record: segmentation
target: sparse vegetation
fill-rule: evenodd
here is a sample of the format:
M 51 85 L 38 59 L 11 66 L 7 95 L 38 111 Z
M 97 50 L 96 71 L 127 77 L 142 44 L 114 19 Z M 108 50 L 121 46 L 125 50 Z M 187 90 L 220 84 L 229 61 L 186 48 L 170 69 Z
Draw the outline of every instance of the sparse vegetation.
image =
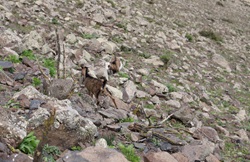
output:
M 150 58 L 151 56 L 151 54 L 147 53 L 142 53 L 140 54 L 139 55 L 139 56 L 144 57 L 146 59 Z
M 3 67 L 1 65 L 0 67 L 0 71 L 3 71 Z
M 35 55 L 34 55 L 32 50 L 24 50 L 21 54 L 21 58 L 24 57 L 26 57 L 31 60 L 35 60 Z
M 134 162 L 140 162 L 140 158 L 137 154 L 136 156 L 135 150 L 132 144 L 127 146 L 126 146 L 121 143 L 119 143 L 118 146 L 120 150 L 129 161 Z
M 146 104 L 144 107 L 148 109 L 154 109 L 154 105 L 152 104 Z
M 61 154 L 61 153 L 58 147 L 54 146 L 49 146 L 47 143 L 43 148 L 42 155 L 43 153 L 43 160 L 46 162 L 55 162 L 56 155 L 57 156 Z
M 53 17 L 51 21 L 52 23 L 53 24 L 58 25 L 59 23 L 58 19 L 54 18 Z
M 43 62 L 43 66 L 49 69 L 50 73 L 50 74 L 53 78 L 56 74 L 56 65 L 55 60 L 49 59 L 44 59 Z
M 18 147 L 21 151 L 27 154 L 29 154 L 33 155 L 40 141 L 36 139 L 36 136 L 34 136 L 34 132 L 30 132 L 22 141 L 20 145 Z
M 174 85 L 170 84 L 168 84 L 166 85 L 170 93 L 171 92 L 176 92 L 177 90 Z
M 35 87 L 39 86 L 40 84 L 41 86 L 41 80 L 39 78 L 35 77 L 34 76 L 32 82 Z
M 18 56 L 14 55 L 10 55 L 12 54 L 8 55 L 5 59 L 7 61 L 9 61 L 13 63 L 18 63 L 22 62 L 20 61 Z
M 98 35 L 94 33 L 92 34 L 86 33 L 82 33 L 82 37 L 85 39 L 92 39 L 100 37 Z
M 169 62 L 173 54 L 173 52 L 168 50 L 166 50 L 160 57 L 160 59 L 165 63 L 163 64 L 168 65 Z
M 108 134 L 102 137 L 107 141 L 107 145 L 113 147 L 114 146 L 115 136 L 116 135 L 109 133 L 111 134 Z
M 134 122 L 134 118 L 130 117 L 120 120 L 121 123 L 126 122 Z
M 186 38 L 189 42 L 193 42 L 193 36 L 192 35 L 187 33 L 185 36 Z
M 208 38 L 217 42 L 222 42 L 223 41 L 222 37 L 218 34 L 215 33 L 211 30 L 203 30 L 199 32 L 200 35 L 204 37 Z
M 74 146 L 70 148 L 72 149 L 70 150 L 75 151 L 81 151 L 83 149 L 79 146 Z
M 119 72 L 118 73 L 119 77 L 125 78 L 129 78 L 129 75 L 127 73 Z
M 106 0 L 107 2 L 111 4 L 112 7 L 115 7 L 115 3 L 111 0 Z

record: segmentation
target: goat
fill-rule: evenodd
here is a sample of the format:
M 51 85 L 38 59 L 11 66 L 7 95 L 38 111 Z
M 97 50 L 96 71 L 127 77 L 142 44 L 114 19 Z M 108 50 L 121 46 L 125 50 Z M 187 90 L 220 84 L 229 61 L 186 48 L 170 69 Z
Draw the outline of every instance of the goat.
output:
M 122 67 L 123 66 L 121 61 L 119 57 L 115 56 L 115 58 L 114 56 L 108 66 L 110 73 L 112 74 L 116 73 L 120 71 Z
M 81 68 L 82 66 L 82 70 L 83 80 L 84 78 L 83 82 L 88 91 L 88 92 L 91 97 L 95 96 L 95 97 L 97 101 L 97 106 L 99 103 L 98 98 L 100 94 L 104 89 L 107 83 L 107 79 L 105 78 L 98 79 L 93 77 L 89 74 L 89 69 L 88 69 L 89 67 L 82 65 Z

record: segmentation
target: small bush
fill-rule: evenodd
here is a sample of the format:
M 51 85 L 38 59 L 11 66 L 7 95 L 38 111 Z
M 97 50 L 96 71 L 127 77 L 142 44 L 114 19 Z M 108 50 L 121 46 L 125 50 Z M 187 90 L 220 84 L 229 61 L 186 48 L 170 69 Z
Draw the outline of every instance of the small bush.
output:
M 140 157 L 136 155 L 135 150 L 132 144 L 127 146 L 124 145 L 120 143 L 119 142 L 118 146 L 121 151 L 128 160 L 132 162 L 140 162 Z
M 129 78 L 129 75 L 125 73 L 119 72 L 118 71 L 118 75 L 123 78 Z
M 55 156 L 57 156 L 61 154 L 60 149 L 59 151 L 58 147 L 54 146 L 49 146 L 47 143 L 43 148 L 42 154 L 43 156 L 43 160 L 46 162 L 55 162 Z
M 87 39 L 91 39 L 100 37 L 98 35 L 93 33 L 94 34 L 82 33 L 82 38 Z
M 21 151 L 27 154 L 34 154 L 35 151 L 40 141 L 36 139 L 36 136 L 34 136 L 34 132 L 30 132 L 23 140 L 19 146 L 18 147 Z
M 50 73 L 50 74 L 53 78 L 56 74 L 56 66 L 55 68 L 56 65 L 55 60 L 49 59 L 44 59 L 43 64 L 43 66 L 49 69 Z
M 154 105 L 152 104 L 146 104 L 144 107 L 148 109 L 154 109 Z
M 72 149 L 70 150 L 75 151 L 79 151 L 83 149 L 79 146 L 74 146 L 70 148 Z
M 0 67 L 0 71 L 3 71 L 3 67 L 1 65 Z
M 121 123 L 126 122 L 134 122 L 134 119 L 131 117 L 130 117 L 120 120 Z
M 189 42 L 193 42 L 193 36 L 190 34 L 186 34 L 185 36 L 186 38 Z
M 163 55 L 160 56 L 160 58 L 163 62 L 166 66 L 169 62 L 173 54 L 173 52 L 171 51 L 165 51 Z
M 115 3 L 111 0 L 106 0 L 107 2 L 111 4 L 112 7 L 115 7 Z
M 167 84 L 167 89 L 168 87 L 169 92 L 176 92 L 177 91 L 175 87 L 171 84 Z
M 33 77 L 33 81 L 32 82 L 35 87 L 41 85 L 41 80 L 39 78 Z
M 22 62 L 20 61 L 18 56 L 14 55 L 10 55 L 6 58 L 4 59 L 7 61 L 9 61 L 13 63 L 18 63 Z
M 140 54 L 139 55 L 139 56 L 144 57 L 146 59 L 150 58 L 151 56 L 151 54 L 146 53 L 142 53 Z
M 200 35 L 204 37 L 208 38 L 217 42 L 222 42 L 223 41 L 222 37 L 210 30 L 203 30 L 199 32 Z
M 35 60 L 35 55 L 34 55 L 32 50 L 26 50 L 21 53 L 21 58 L 24 57 L 26 57 L 31 60 Z
M 59 24 L 58 20 L 56 18 L 52 18 L 52 24 L 56 24 L 55 25 Z

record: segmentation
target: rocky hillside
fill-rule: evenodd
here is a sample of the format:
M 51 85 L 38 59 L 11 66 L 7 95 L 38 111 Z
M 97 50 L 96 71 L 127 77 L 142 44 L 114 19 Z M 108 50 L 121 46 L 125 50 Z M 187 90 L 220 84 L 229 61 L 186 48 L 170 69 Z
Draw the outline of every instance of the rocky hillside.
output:
M 19 0 L 6 1 L 0 0 L 0 147 L 0 161 L 8 162 L 14 159 L 18 161 L 56 161 L 60 162 L 87 161 L 98 161 L 109 162 L 113 161 L 178 162 L 192 162 L 196 161 L 215 162 L 245 162 L 250 161 L 250 23 L 250 0 L 148 0 L 144 1 L 120 0 Z M 98 98 L 88 94 L 90 90 L 99 88 L 94 80 L 103 82 L 102 78 L 107 78 L 107 83 Z M 108 66 L 114 56 L 120 59 L 122 64 L 120 71 L 111 73 Z M 81 65 L 88 66 L 92 75 L 92 87 L 89 88 Z

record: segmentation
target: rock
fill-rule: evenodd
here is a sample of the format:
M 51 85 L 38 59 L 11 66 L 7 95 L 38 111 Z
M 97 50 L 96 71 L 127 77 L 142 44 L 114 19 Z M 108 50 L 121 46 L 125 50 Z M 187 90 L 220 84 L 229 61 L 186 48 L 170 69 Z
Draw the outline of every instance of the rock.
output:
M 146 69 L 139 69 L 138 68 L 137 73 L 143 75 L 144 76 L 148 76 L 149 75 L 149 71 Z
M 144 150 L 146 147 L 147 146 L 143 143 L 134 143 L 134 147 L 137 149 Z
M 169 95 L 171 99 L 176 100 L 177 99 L 181 100 L 183 97 L 183 95 L 181 93 L 177 92 L 171 92 Z
M 95 146 L 97 147 L 108 148 L 107 142 L 104 138 L 100 138 L 100 139 L 96 141 Z
M 16 81 L 23 80 L 27 74 L 27 72 L 21 72 L 16 74 L 15 73 L 14 80 Z
M 213 61 L 219 65 L 227 70 L 227 72 L 231 72 L 231 69 L 227 60 L 222 56 L 218 54 L 214 54 L 212 58 Z
M 240 139 L 244 141 L 249 142 L 250 141 L 246 131 L 243 129 L 241 129 L 235 133 L 238 135 L 239 135 Z
M 147 93 L 143 91 L 139 90 L 136 91 L 136 96 L 137 98 L 141 98 L 150 97 L 150 94 Z
M 26 36 L 24 45 L 26 49 L 40 49 L 42 47 L 43 41 L 43 40 L 40 34 L 36 31 L 31 31 L 27 37 Z
M 180 108 L 181 106 L 180 102 L 176 100 L 169 100 L 164 102 L 169 106 L 176 108 Z
M 215 145 L 211 142 L 204 140 L 201 142 L 203 144 L 195 145 L 185 145 L 182 150 L 181 153 L 189 159 L 189 161 L 193 161 L 192 162 L 196 160 L 203 161 L 204 161 L 206 157 L 212 153 L 213 153 L 214 149 L 215 149 Z
M 122 153 L 116 151 L 116 150 L 108 148 L 96 147 L 87 147 L 87 148 L 80 152 L 71 152 L 66 155 L 63 157 L 57 160 L 57 162 L 101 162 L 128 162 L 128 161 L 124 156 Z
M 43 85 L 45 93 L 46 94 L 53 97 L 60 99 L 64 99 L 68 98 L 68 97 L 72 90 L 74 82 L 73 79 L 53 79 L 51 83 L 50 84 L 45 82 L 43 84 L 45 85 Z
M 33 162 L 33 159 L 27 155 L 23 153 L 19 153 L 17 154 L 12 154 L 9 159 L 12 161 L 23 162 Z
M 220 162 L 217 158 L 217 157 L 212 154 L 210 154 L 210 155 L 206 157 L 206 162 Z
M 20 105 L 22 108 L 29 108 L 30 106 L 30 102 L 27 96 L 23 94 L 21 95 L 17 98 L 17 102 L 18 100 Z
M 22 59 L 22 63 L 29 67 L 34 67 L 34 63 L 29 59 L 27 57 L 23 57 Z
M 166 152 L 150 152 L 152 153 L 148 153 L 142 158 L 144 158 L 144 162 L 178 162 L 173 156 Z
M 107 118 L 111 118 L 117 120 L 119 120 L 127 118 L 127 112 L 123 110 L 119 109 L 118 109 L 108 108 L 110 109 L 98 111 L 101 115 Z
M 192 123 L 194 116 L 192 114 L 191 110 L 188 108 L 182 108 L 178 110 L 173 114 L 173 118 L 175 118 L 181 121 L 184 125 L 188 126 L 192 126 L 193 125 L 193 121 Z
M 97 13 L 98 14 L 94 14 L 93 20 L 99 23 L 103 23 L 105 19 L 105 18 L 103 14 Z
M 237 114 L 236 116 L 240 122 L 245 120 L 247 116 L 246 110 L 240 110 Z
M 153 103 L 156 104 L 160 104 L 161 102 L 158 96 L 154 95 L 156 96 L 154 96 L 149 100 Z
M 7 109 L 4 109 L 0 107 L 0 116 L 1 120 L 0 125 L 0 138 L 7 138 L 14 139 L 16 143 L 14 144 L 18 144 L 27 134 L 26 130 L 27 128 L 28 122 L 23 119 L 18 117 L 18 116 Z
M 35 110 L 28 121 L 28 130 L 34 130 L 38 139 L 42 139 L 44 128 L 44 122 L 49 118 L 50 114 L 46 109 L 55 109 L 56 113 L 54 118 L 56 119 L 50 128 L 53 130 L 48 133 L 48 139 L 53 139 L 47 144 L 53 145 L 64 148 L 68 148 L 73 146 L 77 144 L 79 140 L 86 140 L 86 139 L 94 136 L 97 132 L 97 128 L 90 119 L 80 116 L 77 111 L 72 108 L 72 103 L 68 100 L 59 100 L 42 94 L 38 91 L 32 86 L 29 86 L 18 92 L 14 94 L 13 99 L 16 100 L 18 96 L 22 94 L 26 95 L 29 99 L 34 98 L 38 98 L 46 102 L 45 108 L 39 108 Z M 14 134 L 24 137 L 26 136 L 26 132 L 24 133 L 19 132 Z M 12 124 L 17 128 L 16 124 Z M 25 126 L 25 131 L 27 126 Z M 21 123 L 21 120 L 18 121 Z M 7 117 L 10 118 L 12 117 Z
M 118 89 L 109 85 L 106 85 L 106 89 L 107 88 L 110 93 L 111 91 L 111 95 L 116 97 L 120 99 L 124 98 L 122 97 L 123 95 L 122 91 L 121 91 Z
M 220 139 L 217 132 L 214 128 L 210 127 L 202 127 L 198 129 L 193 133 L 193 137 L 199 139 L 206 138 L 210 141 L 215 143 L 219 141 L 220 141 Z
M 68 34 L 66 37 L 66 42 L 72 44 L 76 43 L 77 41 L 77 39 L 75 35 L 71 33 L 72 34 Z
M 158 82 L 154 80 L 153 80 L 149 83 L 151 84 L 155 87 L 156 91 L 156 93 L 167 93 L 168 91 L 168 89 L 165 85 Z
M 30 102 L 30 106 L 29 107 L 31 110 L 36 109 L 37 109 L 42 105 L 40 104 L 46 103 L 44 101 L 37 99 L 31 99 Z
M 126 82 L 124 86 L 123 99 L 125 102 L 129 102 L 132 101 L 133 97 L 134 98 L 136 90 L 137 92 L 136 86 L 133 82 L 129 80 L 129 81 Z
M 181 153 L 179 152 L 177 153 L 172 154 L 173 157 L 179 162 L 189 162 L 188 158 Z
M 118 46 L 114 43 L 102 38 L 98 38 L 97 41 L 101 44 L 103 49 L 104 49 L 106 53 L 111 54 L 112 54 L 118 50 Z
M 0 70 L 0 83 L 3 84 L 4 84 L 12 86 L 14 85 L 14 80 L 9 77 L 5 72 Z
M 172 149 L 172 145 L 171 144 L 167 142 L 164 142 L 160 144 L 160 148 L 163 152 L 164 151 L 170 152 Z
M 143 59 L 143 63 L 144 62 L 148 64 L 153 64 L 155 66 L 163 66 L 164 64 L 160 59 L 158 56 L 152 55 L 154 56 L 152 56 L 148 59 Z
M 114 125 L 107 125 L 106 127 L 110 130 L 117 132 L 120 132 L 121 128 L 122 127 L 116 124 L 112 124 Z
M 13 63 L 8 61 L 0 61 L 0 66 L 3 70 L 13 68 Z

